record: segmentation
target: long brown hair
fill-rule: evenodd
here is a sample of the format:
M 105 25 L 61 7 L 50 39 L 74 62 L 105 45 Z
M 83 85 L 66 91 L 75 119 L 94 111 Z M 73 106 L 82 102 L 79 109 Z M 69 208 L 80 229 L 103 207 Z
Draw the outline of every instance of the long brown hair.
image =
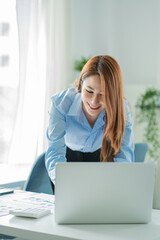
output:
M 107 162 L 108 161 L 113 161 L 113 157 L 118 153 L 120 149 L 122 144 L 122 140 L 125 127 L 125 118 L 124 101 L 123 82 L 121 70 L 119 65 L 115 59 L 109 56 L 106 55 L 96 56 L 92 58 L 86 63 L 81 72 L 77 84 L 77 90 L 81 93 L 81 89 L 84 79 L 92 75 L 99 75 L 101 82 L 102 90 L 104 94 L 104 101 L 106 116 L 106 120 L 101 151 L 101 161 Z

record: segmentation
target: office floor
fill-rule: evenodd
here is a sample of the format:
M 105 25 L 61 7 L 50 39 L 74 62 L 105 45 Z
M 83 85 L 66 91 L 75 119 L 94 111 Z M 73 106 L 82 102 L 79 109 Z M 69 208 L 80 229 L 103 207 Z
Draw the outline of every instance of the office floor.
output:
M 14 238 L 6 235 L 5 235 L 0 234 L 0 240 L 6 239 L 4 240 L 9 239 L 7 240 L 12 239 Z
M 17 240 L 24 240 L 26 239 L 18 238 L 17 238 L 10 236 L 0 234 L 0 240 L 12 240 L 10 239 Z
M 4 185 L 4 184 L 16 182 L 20 181 L 25 180 L 27 179 L 31 169 L 31 165 L 14 165 L 0 164 L 0 185 Z

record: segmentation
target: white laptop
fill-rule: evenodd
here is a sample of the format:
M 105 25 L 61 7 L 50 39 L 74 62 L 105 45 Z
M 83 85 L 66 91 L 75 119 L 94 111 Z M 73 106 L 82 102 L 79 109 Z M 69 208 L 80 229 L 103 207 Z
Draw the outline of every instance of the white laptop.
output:
M 65 163 L 56 163 L 56 176 L 55 199 L 55 221 L 59 224 L 66 224 L 107 223 L 148 223 L 151 219 L 155 171 L 155 166 L 151 163 L 96 163 L 69 162 Z

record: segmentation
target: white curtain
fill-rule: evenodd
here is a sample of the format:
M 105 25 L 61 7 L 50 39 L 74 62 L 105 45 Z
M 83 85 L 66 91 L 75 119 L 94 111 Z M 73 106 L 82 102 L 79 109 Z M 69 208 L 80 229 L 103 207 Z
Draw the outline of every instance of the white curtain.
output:
M 17 112 L 14 132 L 9 157 L 9 164 L 31 164 L 39 154 L 45 151 L 46 135 L 46 130 L 48 119 L 48 109 L 51 95 L 60 90 L 66 87 L 70 70 L 67 67 L 72 60 L 67 53 L 71 45 L 68 45 L 68 40 L 71 36 L 70 13 L 70 1 L 62 0 L 17 0 L 17 16 L 19 36 L 19 56 L 20 68 L 19 93 L 17 107 Z

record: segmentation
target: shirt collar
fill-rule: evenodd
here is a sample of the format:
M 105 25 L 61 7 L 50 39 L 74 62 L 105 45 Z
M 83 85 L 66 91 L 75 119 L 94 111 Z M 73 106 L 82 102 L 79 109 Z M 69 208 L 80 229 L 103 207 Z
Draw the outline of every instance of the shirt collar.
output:
M 75 97 L 68 112 L 68 115 L 73 116 L 79 116 L 81 112 L 82 107 L 81 94 L 82 93 L 77 92 L 79 93 L 76 93 Z
M 99 127 L 104 126 L 106 120 L 106 116 L 105 111 L 104 109 L 99 115 L 97 120 L 96 121 L 94 126 L 93 129 L 98 129 Z

